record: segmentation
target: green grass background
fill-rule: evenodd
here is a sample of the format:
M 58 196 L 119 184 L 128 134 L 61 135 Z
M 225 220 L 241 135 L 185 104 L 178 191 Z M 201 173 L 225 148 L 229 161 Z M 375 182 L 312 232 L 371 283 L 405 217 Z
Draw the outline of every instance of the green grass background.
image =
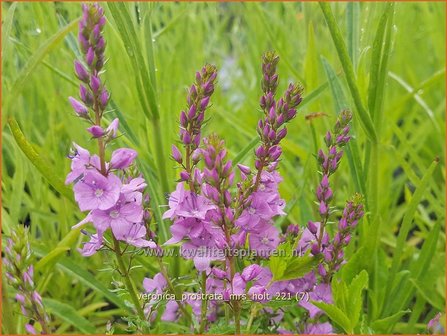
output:
M 153 204 L 158 219 L 166 202 L 165 193 L 173 189 L 177 172 L 169 157 L 171 144 L 177 141 L 179 111 L 186 106 L 186 88 L 193 80 L 195 71 L 208 61 L 219 68 L 218 86 L 213 97 L 205 133 L 215 132 L 225 138 L 231 158 L 251 165 L 256 123 L 260 115 L 260 62 L 263 51 L 275 49 L 280 57 L 280 88 L 284 89 L 289 81 L 300 81 L 305 89 L 305 101 L 290 126 L 280 170 L 284 178 L 280 191 L 289 204 L 288 217 L 277 225 L 304 224 L 316 215 L 313 195 L 318 176 L 314 154 L 342 108 L 350 108 L 354 113 L 353 132 L 355 137 L 333 181 L 337 206 L 342 207 L 346 199 L 356 191 L 365 194 L 369 216 L 361 224 L 348 252 L 349 266 L 344 278 L 348 281 L 363 268 L 369 272 L 369 287 L 363 303 L 362 332 L 424 333 L 426 322 L 445 306 L 445 3 L 417 3 L 329 3 L 341 38 L 335 44 L 319 3 L 124 3 L 104 4 L 108 20 L 105 30 L 107 63 L 104 77 L 113 99 L 109 120 L 119 115 L 123 135 L 114 146 L 131 146 L 139 152 L 139 167 L 150 182 Z M 71 192 L 60 185 L 71 164 L 66 157 L 72 141 L 92 150 L 96 148 L 85 132 L 86 125 L 74 117 L 66 97 L 77 94 L 77 81 L 73 72 L 73 60 L 78 54 L 76 43 L 77 23 L 81 11 L 78 3 L 2 3 L 2 230 L 4 239 L 16 224 L 31 223 L 32 248 L 39 259 L 36 275 L 40 291 L 56 320 L 55 325 L 57 332 L 104 332 L 106 321 L 125 314 L 127 297 L 119 290 L 108 292 L 120 278 L 113 269 L 110 255 L 98 254 L 89 258 L 82 258 L 77 251 L 83 237 L 70 229 L 82 216 L 70 198 Z M 16 306 L 7 304 L 13 297 L 11 290 L 4 285 L 3 302 L 3 332 L 23 333 L 23 319 Z M 144 276 L 153 275 L 157 270 L 150 258 L 140 257 L 133 273 L 138 286 Z M 28 144 L 15 129 L 16 140 L 7 122 L 20 127 Z M 168 222 L 159 224 L 161 238 L 166 239 Z M 35 165 L 24 155 L 18 144 L 35 156 Z M 182 263 L 174 272 L 184 274 L 189 268 Z M 361 122 L 370 120 L 370 132 L 365 132 Z M 319 113 L 319 118 L 305 119 L 310 113 Z M 338 51 L 344 49 L 348 53 L 339 57 Z

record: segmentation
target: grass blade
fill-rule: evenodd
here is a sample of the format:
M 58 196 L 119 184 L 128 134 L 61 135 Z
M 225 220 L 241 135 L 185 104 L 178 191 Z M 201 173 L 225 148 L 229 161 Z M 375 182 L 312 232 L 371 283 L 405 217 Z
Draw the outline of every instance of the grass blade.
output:
M 169 185 L 166 172 L 165 152 L 163 146 L 159 112 L 156 98 L 155 77 L 155 68 L 153 59 L 151 30 L 149 16 L 146 16 L 145 20 L 148 27 L 146 30 L 150 38 L 150 50 L 149 71 L 146 66 L 146 62 L 141 51 L 141 46 L 137 38 L 137 34 L 127 7 L 125 3 L 112 2 L 107 4 L 114 19 L 129 58 L 134 69 L 137 89 L 142 106 L 147 118 L 151 121 L 153 128 L 153 136 L 156 155 L 156 161 L 158 165 L 158 172 L 160 175 L 160 181 L 163 193 L 169 191 Z
M 348 51 L 354 70 L 357 68 L 357 60 L 358 44 L 359 36 L 358 38 L 359 28 L 359 18 L 360 4 L 357 2 L 348 2 L 346 11 L 347 25 L 347 37 Z
M 394 3 L 388 3 L 386 8 L 379 22 L 372 48 L 371 63 L 368 99 L 369 112 L 375 124 L 376 130 L 380 127 L 382 106 L 384 97 L 384 89 L 391 43 L 391 35 L 393 15 L 394 7 Z
M 95 326 L 86 319 L 79 314 L 76 309 L 69 305 L 53 299 L 45 298 L 44 297 L 43 302 L 48 312 L 58 317 L 62 320 L 70 324 L 78 330 L 86 334 L 95 334 L 96 330 Z
M 376 131 L 370 117 L 362 103 L 360 93 L 356 83 L 356 80 L 352 64 L 349 58 L 348 52 L 340 30 L 330 7 L 330 3 L 324 2 L 319 2 L 320 6 L 323 12 L 326 22 L 328 26 L 335 46 L 347 80 L 348 85 L 358 113 L 362 127 L 369 138 L 374 143 L 377 139 Z
M 10 44 L 9 38 L 13 21 L 14 16 L 17 5 L 17 2 L 13 2 L 9 8 L 3 23 L 2 26 L 2 42 L 3 40 L 2 47 L 2 61 L 4 61 L 4 57 L 7 53 L 8 48 Z
M 21 130 L 17 122 L 14 118 L 10 117 L 8 121 L 8 124 L 16 142 L 22 151 L 30 161 L 37 169 L 41 174 L 56 190 L 58 192 L 69 200 L 74 204 L 74 200 L 71 189 L 65 185 L 63 181 L 58 177 L 52 173 L 53 170 L 50 164 L 45 160 L 40 155 L 27 140 Z
M 82 283 L 96 292 L 102 295 L 111 302 L 122 309 L 127 311 L 132 312 L 132 311 L 125 303 L 121 298 L 109 290 L 89 272 L 85 270 L 69 260 L 68 258 L 63 258 L 56 263 L 56 267 L 65 273 L 77 279 Z M 33 248 L 35 255 L 41 256 L 48 255 L 45 251 L 35 245 Z
M 386 293 L 385 297 L 389 297 L 391 289 L 394 284 L 394 280 L 397 273 L 399 269 L 401 263 L 401 259 L 406 239 L 411 228 L 412 221 L 418 206 L 422 200 L 423 197 L 431 178 L 439 162 L 439 159 L 435 159 L 425 173 L 416 189 L 416 190 L 412 197 L 404 216 L 399 232 L 392 262 L 390 269 L 390 273 L 388 281 Z M 391 304 L 390 300 L 386 306 Z
M 69 32 L 76 28 L 78 23 L 79 19 L 76 19 L 61 29 L 55 34 L 46 41 L 44 43 L 30 58 L 21 71 L 11 88 L 10 93 L 14 93 L 9 95 L 8 101 L 14 97 L 17 97 L 26 84 L 30 75 L 34 71 L 38 64 L 42 62 L 44 57 L 52 51 L 65 37 Z

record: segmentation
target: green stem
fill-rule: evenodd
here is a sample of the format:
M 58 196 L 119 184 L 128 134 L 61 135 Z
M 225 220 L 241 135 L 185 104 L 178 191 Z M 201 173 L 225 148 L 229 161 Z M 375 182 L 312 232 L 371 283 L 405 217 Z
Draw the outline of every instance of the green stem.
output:
M 120 271 L 124 280 L 129 294 L 134 304 L 138 314 L 139 318 L 143 321 L 145 320 L 145 315 L 142 307 L 136 293 L 135 287 L 130 278 L 128 270 L 125 266 L 120 247 L 119 242 L 112 234 L 114 246 L 114 250 Z
M 160 177 L 160 182 L 162 189 L 163 193 L 169 192 L 168 177 L 167 179 L 165 155 L 163 145 L 163 138 L 161 133 L 161 129 L 160 120 L 157 118 L 153 118 L 152 120 L 154 140 L 156 156 L 156 163 L 157 161 Z
M 206 320 L 207 306 L 207 302 L 206 298 L 204 298 L 202 299 L 201 308 L 201 320 L 200 325 L 199 334 L 203 334 L 205 330 L 207 319 Z M 202 272 L 202 295 L 206 295 L 206 282 L 207 278 L 206 276 L 206 272 Z
M 160 271 L 166 280 L 168 288 L 168 289 L 171 293 L 177 297 L 177 294 L 173 285 L 170 279 L 169 275 L 165 266 L 160 256 L 158 259 L 160 270 Z M 184 306 L 179 300 L 178 303 L 179 308 L 186 319 L 189 323 L 191 320 L 191 316 Z
M 240 328 L 240 302 L 235 300 L 233 303 L 234 316 L 235 324 L 235 334 L 239 335 L 240 333 L 241 335 Z
M 249 319 L 247 323 L 246 329 L 246 333 L 249 333 L 253 322 L 256 315 L 258 311 L 258 305 L 256 304 L 252 307 Z

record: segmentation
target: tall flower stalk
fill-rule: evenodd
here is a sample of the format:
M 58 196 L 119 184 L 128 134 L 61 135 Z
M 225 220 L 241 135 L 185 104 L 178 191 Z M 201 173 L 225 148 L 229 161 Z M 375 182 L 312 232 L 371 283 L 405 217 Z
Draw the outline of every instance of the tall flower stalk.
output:
M 75 60 L 75 73 L 81 82 L 79 90 L 80 101 L 72 97 L 68 98 L 76 114 L 90 125 L 87 130 L 98 146 L 98 155 L 92 155 L 85 149 L 75 144 L 73 153 L 70 157 L 72 161 L 71 170 L 65 183 L 74 183 L 75 198 L 81 211 L 89 211 L 85 219 L 74 227 L 81 226 L 89 222 L 93 223 L 97 233 L 90 235 L 90 241 L 86 243 L 81 251 L 84 255 L 89 256 L 101 249 L 109 249 L 115 253 L 119 270 L 124 280 L 129 294 L 141 321 L 145 321 L 145 315 L 123 257 L 123 252 L 119 242 L 138 248 L 155 248 L 156 244 L 151 239 L 153 235 L 149 228 L 151 217 L 149 209 L 149 196 L 143 192 L 147 184 L 134 165 L 137 154 L 133 149 L 121 148 L 112 152 L 110 161 L 106 161 L 106 149 L 117 136 L 119 120 L 115 119 L 105 128 L 103 119 L 110 97 L 102 78 L 102 72 L 105 60 L 104 52 L 106 44 L 102 32 L 106 21 L 103 9 L 97 4 L 82 5 L 83 13 L 79 26 L 78 42 L 83 56 L 81 60 Z M 107 240 L 104 234 L 109 228 L 111 232 L 111 241 Z
M 318 152 L 317 156 L 320 167 L 320 171 L 322 175 L 321 181 L 317 188 L 316 193 L 319 208 L 320 222 L 317 224 L 309 221 L 308 226 L 311 231 L 316 231 L 316 225 L 320 226 L 320 228 L 317 240 L 317 245 L 313 246 L 313 253 L 317 253 L 321 250 L 323 242 L 323 234 L 331 212 L 330 203 L 333 197 L 333 192 L 330 186 L 329 177 L 336 172 L 340 163 L 343 153 L 342 149 L 350 140 L 349 131 L 350 129 L 349 124 L 352 118 L 352 114 L 346 110 L 341 112 L 340 116 L 335 125 L 333 132 L 328 131 L 324 138 L 327 149 L 326 154 L 321 148 Z
M 298 85 L 290 84 L 283 97 L 276 103 L 275 98 L 278 82 L 276 68 L 279 58 L 274 52 L 264 54 L 262 67 L 263 73 L 261 107 L 265 114 L 258 123 L 261 144 L 255 152 L 255 174 L 249 167 L 238 164 L 241 180 L 237 185 L 238 195 L 232 195 L 232 187 L 235 177 L 234 169 L 231 161 L 227 159 L 227 153 L 223 141 L 215 134 L 201 139 L 201 127 L 205 117 L 205 109 L 209 104 L 216 77 L 215 67 L 206 64 L 196 75 L 196 81 L 189 90 L 186 109 L 180 113 L 180 140 L 184 148 L 183 152 L 176 146 L 172 146 L 172 157 L 181 167 L 180 177 L 176 190 L 169 196 L 169 210 L 164 214 L 164 218 L 170 218 L 173 222 L 171 229 L 172 237 L 166 244 L 174 244 L 182 242 L 181 252 L 185 258 L 192 259 L 197 270 L 201 275 L 201 293 L 220 292 L 225 295 L 225 311 L 228 319 L 228 306 L 233 315 L 236 334 L 241 332 L 241 303 L 237 295 L 248 293 L 253 294 L 266 291 L 267 282 L 258 285 L 248 291 L 247 284 L 255 278 L 262 270 L 259 266 L 254 273 L 247 274 L 238 272 L 236 258 L 232 255 L 234 250 L 243 247 L 248 238 L 249 247 L 258 253 L 264 260 L 280 243 L 279 231 L 271 222 L 275 216 L 284 215 L 283 209 L 286 203 L 280 197 L 277 186 L 281 179 L 276 170 L 281 154 L 280 141 L 288 134 L 285 124 L 296 116 L 296 108 L 301 101 L 302 88 Z M 197 314 L 201 333 L 206 329 L 208 320 L 212 319 L 218 302 L 206 300 L 206 296 L 201 301 Z M 202 161 L 203 167 L 198 165 Z
M 51 334 L 50 320 L 44 308 L 41 296 L 37 291 L 34 281 L 34 268 L 32 262 L 32 255 L 28 238 L 28 230 L 22 226 L 19 226 L 11 232 L 11 237 L 7 239 L 4 251 L 5 255 L 3 261 L 7 281 L 16 291 L 15 299 L 20 306 L 22 313 L 27 320 L 25 327 L 26 331 L 31 334 L 36 334 L 40 333 L 47 334 Z

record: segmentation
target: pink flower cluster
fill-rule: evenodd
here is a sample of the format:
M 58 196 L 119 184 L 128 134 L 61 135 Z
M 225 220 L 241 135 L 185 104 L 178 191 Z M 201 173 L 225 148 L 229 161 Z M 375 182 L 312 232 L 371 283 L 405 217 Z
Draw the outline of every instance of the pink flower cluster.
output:
M 89 211 L 86 217 L 73 227 L 77 227 L 89 222 L 93 223 L 96 232 L 84 246 L 82 250 L 83 255 L 90 256 L 103 247 L 104 241 L 103 235 L 106 230 L 110 229 L 116 239 L 137 247 L 145 247 L 156 248 L 156 243 L 146 239 L 147 230 L 144 221 L 145 213 L 144 204 L 143 191 L 147 184 L 142 177 L 131 177 L 127 170 L 133 163 L 137 154 L 133 149 L 122 148 L 115 150 L 112 154 L 111 161 L 106 164 L 107 170 L 105 174 L 101 173 L 97 155 L 92 155 L 85 149 L 75 144 L 75 151 L 71 158 L 72 162 L 71 171 L 67 177 L 66 183 L 74 183 L 75 198 L 81 211 Z

